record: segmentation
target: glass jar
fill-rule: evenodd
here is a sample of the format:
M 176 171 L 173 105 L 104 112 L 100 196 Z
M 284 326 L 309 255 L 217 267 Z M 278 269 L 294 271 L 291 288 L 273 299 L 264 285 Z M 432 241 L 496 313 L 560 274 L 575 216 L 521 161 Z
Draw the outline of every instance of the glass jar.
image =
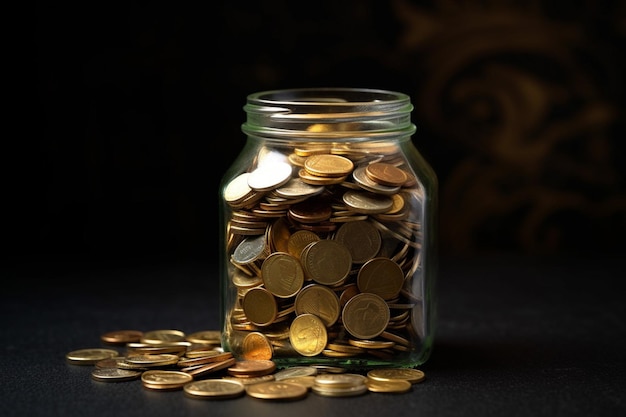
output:
M 437 265 L 436 243 L 437 176 L 410 140 L 417 127 L 411 122 L 412 105 L 409 96 L 395 91 L 349 88 L 307 88 L 259 92 L 249 95 L 244 108 L 247 118 L 241 129 L 247 136 L 246 144 L 224 175 L 220 186 L 220 256 L 222 347 L 239 359 L 272 359 L 278 367 L 312 364 L 339 366 L 352 370 L 382 367 L 415 367 L 427 361 L 433 344 L 436 303 L 435 285 Z

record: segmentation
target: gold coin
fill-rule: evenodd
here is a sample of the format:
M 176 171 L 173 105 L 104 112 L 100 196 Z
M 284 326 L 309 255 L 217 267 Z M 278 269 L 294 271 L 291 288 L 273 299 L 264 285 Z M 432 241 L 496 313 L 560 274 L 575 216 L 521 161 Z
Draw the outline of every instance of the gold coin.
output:
M 186 368 L 183 368 L 180 370 L 189 374 L 195 378 L 200 378 L 205 376 L 227 368 L 235 364 L 236 360 L 233 356 L 231 358 L 224 360 L 216 362 L 212 362 L 207 364 L 190 367 Z
M 342 314 L 342 321 L 346 330 L 353 336 L 360 339 L 372 339 L 381 334 L 385 329 L 389 321 L 390 313 L 389 309 L 385 301 L 379 295 L 368 293 L 361 293 L 356 295 L 346 302 Z
M 388 215 L 392 215 L 400 213 L 406 213 L 402 216 L 408 215 L 409 210 L 404 210 L 406 207 L 406 202 L 403 193 L 398 193 L 391 196 L 393 201 L 392 207 L 389 211 L 384 214 Z
M 271 344 L 267 337 L 263 333 L 257 332 L 251 332 L 245 336 L 242 343 L 242 357 L 247 360 L 270 360 L 273 355 L 273 349 Z
M 186 396 L 197 399 L 221 399 L 239 397 L 245 393 L 245 386 L 240 382 L 229 379 L 208 379 L 204 380 L 190 382 L 184 385 L 183 389 Z
M 250 276 L 237 268 L 232 275 L 232 282 L 234 286 L 240 289 L 249 289 L 258 286 L 262 284 L 262 279 L 259 275 Z
M 400 150 L 397 141 L 384 141 L 376 141 L 374 142 L 360 142 L 358 145 L 358 149 L 364 152 L 375 155 L 390 155 L 397 154 Z
M 278 307 L 273 294 L 265 288 L 255 287 L 246 292 L 242 302 L 242 308 L 247 318 L 254 324 L 260 326 L 267 326 L 274 322 L 277 316 Z
M 80 349 L 72 351 L 66 354 L 66 360 L 70 363 L 77 365 L 93 365 L 100 360 L 107 359 L 115 357 L 119 355 L 118 351 L 112 349 L 94 348 L 87 348 L 85 349 Z
M 361 293 L 371 293 L 376 294 L 385 300 L 389 300 L 397 297 L 404 283 L 404 272 L 398 264 L 389 258 L 381 257 L 377 257 L 369 260 L 363 264 L 359 270 L 357 277 L 357 285 Z
M 352 392 L 352 388 L 358 392 L 362 390 L 359 388 L 364 385 L 368 378 L 360 374 L 346 373 L 341 374 L 323 374 L 315 376 L 315 383 L 313 387 L 329 392 L 334 391 L 338 393 L 343 391 Z
M 366 173 L 366 167 L 360 167 L 355 169 L 352 175 L 355 182 L 363 189 L 371 192 L 377 194 L 389 196 L 393 195 L 399 192 L 401 188 L 400 186 L 389 186 L 378 183 L 372 180 Z
M 217 345 L 221 344 L 221 330 L 201 330 L 203 331 L 198 331 L 190 334 L 186 336 L 186 340 L 192 343 L 199 344 L 213 344 Z
M 315 385 L 320 386 L 332 388 L 345 388 L 357 386 L 361 385 L 365 383 L 368 378 L 360 374 L 348 373 L 342 373 L 340 374 L 325 374 L 317 375 L 315 379 Z
M 132 370 L 128 370 L 117 368 L 96 368 L 91 372 L 91 377 L 95 380 L 106 382 L 117 382 L 133 380 L 138 379 L 141 375 L 143 371 Z
M 303 249 L 309 244 L 316 241 L 320 241 L 320 237 L 315 233 L 311 231 L 305 230 L 298 230 L 289 236 L 287 243 L 288 253 L 299 259 L 301 258 L 301 254 Z
M 423 371 L 412 368 L 382 368 L 368 371 L 367 377 L 373 380 L 382 381 L 405 380 L 413 384 L 421 382 L 425 379 L 425 375 Z
M 272 252 L 276 251 L 283 252 L 289 252 L 288 247 L 288 240 L 291 234 L 289 227 L 289 223 L 285 217 L 280 217 L 271 224 L 268 229 L 268 240 L 270 243 Z
M 242 235 L 246 235 L 255 236 L 264 234 L 268 223 L 267 221 L 242 221 L 231 219 L 228 223 L 228 231 L 231 233 L 236 233 Z
M 319 123 L 321 124 L 315 124 L 309 125 L 306 129 L 307 132 L 314 132 L 318 133 L 323 132 L 331 132 L 336 129 L 335 127 L 328 124 L 323 124 Z M 331 150 L 329 149 L 325 149 L 324 151 L 325 153 Z
M 348 358 L 356 356 L 354 353 L 336 351 L 328 348 L 327 348 L 322 351 L 323 355 L 328 357 L 335 358 Z
M 221 349 L 221 344 L 216 346 L 212 345 L 194 345 L 187 350 L 184 355 L 185 357 L 190 359 L 202 357 L 212 356 L 221 354 L 225 353 Z
M 329 219 L 332 214 L 332 208 L 325 199 L 314 197 L 293 205 L 289 208 L 288 213 L 290 218 L 298 222 L 307 224 L 323 222 Z
M 382 239 L 379 231 L 372 223 L 366 220 L 359 220 L 352 222 L 348 222 L 342 225 L 336 232 L 335 239 L 345 245 L 351 253 L 353 263 L 362 264 L 377 255 L 381 247 Z
M 185 341 L 186 334 L 180 330 L 172 329 L 164 329 L 162 330 L 156 330 L 145 332 L 142 338 L 141 337 L 141 342 L 145 343 L 154 344 L 160 344 L 172 342 L 180 342 Z
M 392 393 L 403 393 L 407 392 L 411 390 L 412 385 L 409 381 L 405 380 L 395 380 L 381 381 L 368 378 L 366 385 L 369 391 L 373 392 Z
M 215 348 L 210 350 L 191 350 L 186 353 L 186 357 L 191 359 L 196 358 L 210 358 L 212 362 L 218 362 L 232 358 L 233 356 L 232 352 L 225 352 L 220 349 Z
M 240 360 L 237 361 L 227 369 L 227 374 L 234 376 L 247 376 L 256 377 L 270 374 L 276 370 L 276 364 L 270 360 Z
M 141 379 L 143 383 L 153 386 L 160 386 L 167 388 L 181 387 L 185 384 L 192 381 L 193 377 L 187 373 L 181 371 L 165 370 L 151 370 L 141 373 Z
M 350 173 L 354 167 L 353 162 L 349 159 L 340 155 L 324 154 L 310 155 L 305 161 L 304 168 L 309 174 L 325 177 L 339 177 L 344 176 Z
M 326 327 L 332 326 L 338 319 L 340 311 L 339 297 L 331 290 L 325 286 L 317 284 L 310 284 L 299 291 L 295 299 L 295 311 L 297 315 L 308 313 L 313 314 L 322 320 Z
M 304 272 L 299 260 L 290 254 L 279 252 L 274 252 L 264 260 L 261 269 L 261 275 L 266 289 L 275 296 L 281 298 L 287 298 L 295 296 L 302 287 L 304 280 Z
M 248 194 L 245 198 L 238 202 L 229 202 L 230 206 L 236 209 L 242 209 L 240 208 L 247 209 L 253 207 L 260 199 L 264 197 L 265 192 L 259 192 L 251 190 L 250 194 Z
M 142 386 L 147 389 L 155 391 L 178 391 L 182 389 L 184 385 L 176 384 L 168 384 L 170 385 L 162 384 L 149 384 L 151 383 L 142 382 Z
M 300 169 L 298 173 L 299 178 L 305 183 L 310 185 L 317 186 L 324 186 L 329 185 L 340 184 L 344 182 L 347 178 L 347 176 L 331 177 L 325 177 L 311 174 L 304 169 Z
M 253 208 L 252 211 L 255 215 L 265 218 L 279 218 L 287 214 L 286 210 L 266 210 L 258 208 Z
M 264 382 L 274 381 L 276 377 L 272 374 L 265 375 L 257 376 L 253 377 L 249 376 L 244 377 L 234 376 L 230 376 L 226 375 L 221 378 L 240 382 L 245 386 L 259 383 Z
M 288 157 L 289 162 L 293 165 L 301 168 L 304 167 L 304 163 L 307 157 L 303 155 L 299 155 L 294 152 L 295 153 L 290 154 Z
M 364 352 L 363 348 L 356 346 L 344 343 L 328 343 L 327 348 L 333 351 L 338 352 L 344 353 L 352 355 L 356 355 L 360 354 Z
M 404 170 L 389 163 L 381 162 L 375 162 L 366 166 L 366 174 L 373 180 L 380 184 L 390 186 L 402 186 L 409 178 L 408 174 Z
M 127 356 L 125 362 L 146 367 L 159 366 L 173 365 L 177 363 L 179 359 L 179 356 L 174 354 L 134 354 Z
M 215 350 L 211 351 L 206 351 L 200 356 L 189 357 L 181 359 L 177 362 L 177 366 L 183 368 L 206 364 L 210 363 L 219 362 L 232 358 L 233 356 L 231 352 L 222 352 Z
M 139 342 L 143 336 L 143 332 L 138 330 L 119 330 L 115 331 L 111 331 L 101 335 L 101 340 L 105 343 L 117 345 L 123 345 L 130 342 Z
M 285 378 L 281 380 L 282 382 L 299 384 L 307 388 L 308 389 L 312 388 L 314 386 L 315 376 L 303 375 L 299 376 L 296 376 Z
M 358 288 L 356 284 L 350 284 L 344 288 L 340 295 L 340 303 L 342 307 L 345 305 L 348 300 L 359 293 L 359 292 Z
M 346 387 L 334 387 L 315 385 L 310 389 L 317 394 L 322 396 L 333 397 L 341 397 L 356 396 L 364 394 L 368 391 L 366 384 L 363 383 L 358 385 Z
M 367 220 L 367 215 L 358 216 L 353 213 L 349 214 L 351 215 L 341 216 L 334 216 L 329 219 L 330 222 L 339 223 L 357 222 L 358 221 Z
M 125 357 L 121 356 L 116 356 L 118 357 L 115 357 L 104 359 L 98 361 L 94 364 L 96 368 L 118 368 L 119 363 L 125 360 Z
M 272 400 L 294 400 L 303 398 L 308 394 L 308 388 L 300 384 L 284 382 L 282 381 L 271 381 L 250 385 L 245 388 L 248 395 L 254 398 Z
M 117 363 L 117 367 L 121 369 L 132 370 L 148 371 L 150 368 L 145 366 L 128 362 L 124 359 L 122 360 L 121 360 Z
M 352 260 L 350 252 L 346 246 L 342 243 L 334 240 L 327 239 L 323 239 L 312 243 L 303 251 L 301 261 L 307 277 L 320 284 L 331 286 L 339 285 L 346 279 L 352 268 Z
M 372 340 L 350 339 L 349 341 L 350 345 L 364 349 L 386 349 L 391 348 L 395 346 L 395 342 L 391 341 Z
M 380 336 L 397 344 L 408 347 L 411 346 L 411 342 L 407 339 L 396 334 L 387 331 L 383 331 Z
M 321 353 L 324 349 L 327 343 L 327 333 L 325 325 L 320 318 L 312 314 L 302 314 L 297 316 L 292 322 L 290 327 L 289 336 L 290 341 L 294 349 L 303 356 L 315 356 Z
M 323 221 L 316 224 L 307 224 L 295 222 L 294 223 L 298 228 L 312 231 L 316 233 L 329 233 L 334 231 L 338 227 L 335 223 L 328 221 Z

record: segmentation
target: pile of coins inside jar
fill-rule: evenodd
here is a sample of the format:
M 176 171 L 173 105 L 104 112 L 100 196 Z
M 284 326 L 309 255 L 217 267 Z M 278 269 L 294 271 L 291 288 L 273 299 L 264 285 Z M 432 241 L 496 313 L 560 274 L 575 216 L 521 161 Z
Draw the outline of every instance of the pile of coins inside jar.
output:
M 223 187 L 223 198 L 227 206 L 226 237 L 227 267 L 230 293 L 235 294 L 226 304 L 224 334 L 227 348 L 238 356 L 250 355 L 251 350 L 262 359 L 299 358 L 326 358 L 334 363 L 356 363 L 361 358 L 390 362 L 419 350 L 424 331 L 423 280 L 421 275 L 423 199 L 425 191 L 394 142 L 367 142 L 348 146 L 296 146 L 283 149 L 263 147 L 248 170 L 237 175 Z
M 198 331 L 188 335 L 176 328 L 144 332 L 137 330 L 119 330 L 106 333 L 101 336 L 101 341 L 110 346 L 79 349 L 66 353 L 66 361 L 73 365 L 92 366 L 91 379 L 102 382 L 122 382 L 140 379 L 143 387 L 152 391 L 183 391 L 186 397 L 206 400 L 235 398 L 246 395 L 255 398 L 269 400 L 296 400 L 305 398 L 310 391 L 322 396 L 341 397 L 361 395 L 369 392 L 392 393 L 403 393 L 412 390 L 412 385 L 424 381 L 425 375 L 421 370 L 410 368 L 383 368 L 371 370 L 365 374 L 348 372 L 345 368 L 320 364 L 303 366 L 295 366 L 278 369 L 273 360 L 257 359 L 235 359 L 231 352 L 225 352 L 220 345 L 221 333 L 215 330 Z M 112 345 L 125 346 L 125 351 L 116 350 Z

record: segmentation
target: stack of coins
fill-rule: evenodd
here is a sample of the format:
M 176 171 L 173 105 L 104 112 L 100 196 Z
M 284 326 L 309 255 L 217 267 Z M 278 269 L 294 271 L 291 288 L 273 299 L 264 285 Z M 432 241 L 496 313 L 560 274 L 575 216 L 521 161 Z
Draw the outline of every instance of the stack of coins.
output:
M 286 149 L 263 147 L 249 170 L 236 176 L 224 187 L 228 289 L 225 301 L 225 347 L 239 358 L 249 354 L 249 334 L 264 345 L 265 359 L 271 353 L 274 360 L 318 357 L 333 363 L 341 364 L 372 360 L 390 363 L 419 353 L 426 328 L 423 297 L 425 291 L 421 268 L 422 246 L 423 189 L 397 145 L 387 142 L 351 144 L 350 148 L 299 144 Z
M 320 375 L 316 377 L 312 389 L 318 395 L 335 397 L 342 396 L 354 396 L 366 393 L 368 390 L 366 383 L 368 378 L 359 374 L 345 373 L 347 374 L 332 374 Z

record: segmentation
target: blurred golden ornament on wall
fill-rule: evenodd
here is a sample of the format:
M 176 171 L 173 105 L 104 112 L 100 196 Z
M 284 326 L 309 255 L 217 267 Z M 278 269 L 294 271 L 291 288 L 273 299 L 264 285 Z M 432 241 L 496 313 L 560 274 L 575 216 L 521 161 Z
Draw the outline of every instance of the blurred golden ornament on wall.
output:
M 513 249 L 529 253 L 553 253 L 595 245 L 610 248 L 612 242 L 605 239 L 613 227 L 626 231 L 626 197 L 623 192 L 615 138 L 611 136 L 619 114 L 616 98 L 611 96 L 610 90 L 621 86 L 613 59 L 606 49 L 596 48 L 588 27 L 576 21 L 548 15 L 545 2 L 531 2 L 527 6 L 435 1 L 428 10 L 405 0 L 394 1 L 396 15 L 405 27 L 400 46 L 406 54 L 419 54 L 418 70 L 422 77 L 419 91 L 412 93 L 417 103 L 419 120 L 441 143 L 438 147 L 448 152 L 444 172 L 439 171 L 441 181 L 441 244 L 443 252 L 460 253 Z

